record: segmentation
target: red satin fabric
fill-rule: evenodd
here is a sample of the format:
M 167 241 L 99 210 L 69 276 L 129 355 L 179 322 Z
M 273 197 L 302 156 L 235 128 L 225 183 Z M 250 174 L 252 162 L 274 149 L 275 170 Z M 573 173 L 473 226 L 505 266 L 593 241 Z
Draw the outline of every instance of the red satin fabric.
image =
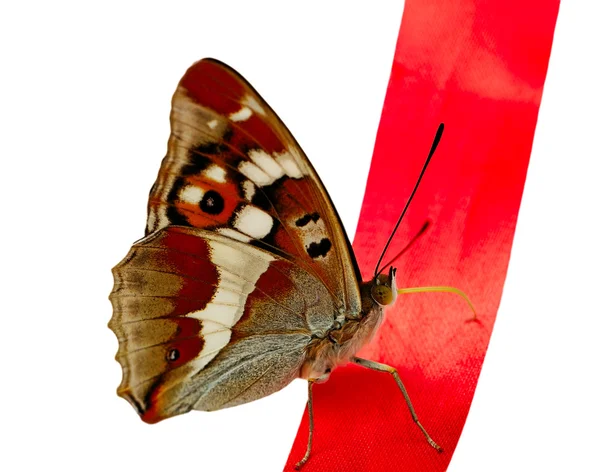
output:
M 378 256 L 416 180 L 440 121 L 446 124 L 444 136 L 386 259 L 394 257 L 428 219 L 432 221 L 428 230 L 396 263 L 399 286 L 452 285 L 467 292 L 478 310 L 479 322 L 470 322 L 471 312 L 461 297 L 449 294 L 402 294 L 376 336 L 361 355 L 396 367 L 408 390 L 423 425 L 445 450 L 441 455 L 431 448 L 413 422 L 399 390 L 390 375 L 352 366 L 336 370 L 328 382 L 314 387 L 315 432 L 312 456 L 305 471 L 446 471 L 462 430 L 470 406 L 501 297 L 544 83 L 559 3 L 555 0 L 529 1 L 407 0 L 354 246 L 364 279 L 370 279 Z M 306 412 L 285 468 L 289 471 L 305 452 L 308 421 Z

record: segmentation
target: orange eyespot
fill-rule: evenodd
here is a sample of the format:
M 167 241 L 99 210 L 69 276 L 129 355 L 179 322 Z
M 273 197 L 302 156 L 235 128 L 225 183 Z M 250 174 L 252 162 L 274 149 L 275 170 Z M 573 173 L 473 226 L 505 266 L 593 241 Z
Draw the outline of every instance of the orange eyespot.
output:
M 392 291 L 389 286 L 383 285 L 373 285 L 371 292 L 372 297 L 378 304 L 383 305 L 390 305 L 393 301 L 393 295 Z

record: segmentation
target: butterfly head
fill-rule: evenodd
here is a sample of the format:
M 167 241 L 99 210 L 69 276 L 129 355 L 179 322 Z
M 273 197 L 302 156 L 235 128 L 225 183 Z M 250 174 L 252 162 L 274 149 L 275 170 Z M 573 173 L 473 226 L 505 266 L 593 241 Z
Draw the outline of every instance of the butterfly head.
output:
M 371 289 L 371 296 L 376 303 L 381 306 L 385 306 L 393 304 L 397 297 L 396 278 L 395 280 L 396 273 L 396 269 L 391 266 L 388 274 L 380 273 L 374 280 Z

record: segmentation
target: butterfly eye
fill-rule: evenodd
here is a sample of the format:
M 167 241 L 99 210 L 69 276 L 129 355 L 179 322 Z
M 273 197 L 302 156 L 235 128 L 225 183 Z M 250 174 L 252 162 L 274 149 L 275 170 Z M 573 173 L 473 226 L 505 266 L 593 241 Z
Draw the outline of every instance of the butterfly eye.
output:
M 383 285 L 373 285 L 371 292 L 372 298 L 380 305 L 390 305 L 394 299 L 392 291 L 389 286 Z
M 180 355 L 179 350 L 175 349 L 171 349 L 168 353 L 167 355 L 167 359 L 169 362 L 173 362 L 179 359 Z

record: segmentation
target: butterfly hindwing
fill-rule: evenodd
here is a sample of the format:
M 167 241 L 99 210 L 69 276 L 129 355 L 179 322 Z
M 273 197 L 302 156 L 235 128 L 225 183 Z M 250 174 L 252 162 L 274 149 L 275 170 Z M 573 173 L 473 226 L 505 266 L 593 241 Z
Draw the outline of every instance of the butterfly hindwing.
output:
M 206 410 L 218 409 L 252 400 L 278 390 L 297 377 L 304 358 L 304 350 L 314 332 L 323 332 L 333 323 L 334 305 L 324 286 L 312 275 L 288 261 L 254 246 L 231 240 L 213 232 L 192 228 L 169 226 L 137 242 L 126 257 L 114 270 L 115 286 L 111 295 L 114 311 L 110 326 L 121 341 L 117 358 L 123 367 L 124 377 L 118 392 L 132 403 L 145 421 L 152 422 L 196 408 Z

